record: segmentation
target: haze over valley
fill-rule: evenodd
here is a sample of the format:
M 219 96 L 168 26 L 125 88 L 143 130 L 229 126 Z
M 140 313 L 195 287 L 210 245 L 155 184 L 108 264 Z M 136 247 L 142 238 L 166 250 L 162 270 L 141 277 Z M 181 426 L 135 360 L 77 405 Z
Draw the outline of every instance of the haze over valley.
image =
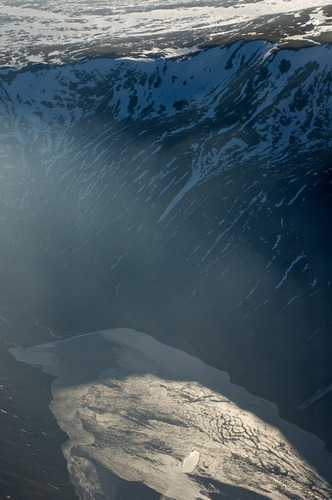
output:
M 330 36 L 332 5 L 327 2 L 266 1 L 238 2 L 115 2 L 44 2 L 1 2 L 0 29 L 0 284 L 1 385 L 0 414 L 2 421 L 0 490 L 13 499 L 44 498 L 245 498 L 331 498 L 332 400 L 331 273 L 332 50 Z

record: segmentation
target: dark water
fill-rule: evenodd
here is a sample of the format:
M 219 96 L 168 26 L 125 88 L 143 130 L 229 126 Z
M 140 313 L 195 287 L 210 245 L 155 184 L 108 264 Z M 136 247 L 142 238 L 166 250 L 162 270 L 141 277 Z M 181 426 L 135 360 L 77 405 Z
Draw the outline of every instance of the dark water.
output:
M 330 478 L 332 457 L 323 451 L 323 444 L 314 436 L 280 419 L 274 404 L 251 395 L 242 388 L 231 383 L 227 374 L 206 365 L 198 359 L 159 343 L 151 337 L 128 329 L 116 329 L 79 336 L 72 339 L 28 348 L 17 348 L 10 350 L 16 358 L 30 364 L 42 365 L 44 370 L 58 377 L 52 385 L 53 399 L 50 407 L 61 427 L 70 436 L 63 448 L 72 480 L 80 497 L 88 499 L 101 498 L 118 498 L 125 484 L 134 491 L 136 482 L 143 483 L 138 490 L 147 487 L 163 496 L 180 500 L 191 498 L 232 498 L 253 498 L 255 494 L 277 499 L 290 498 L 329 498 L 332 489 L 323 477 Z M 193 448 L 199 456 L 198 465 L 188 474 L 182 464 Z M 312 492 L 312 484 L 315 488 L 315 497 Z

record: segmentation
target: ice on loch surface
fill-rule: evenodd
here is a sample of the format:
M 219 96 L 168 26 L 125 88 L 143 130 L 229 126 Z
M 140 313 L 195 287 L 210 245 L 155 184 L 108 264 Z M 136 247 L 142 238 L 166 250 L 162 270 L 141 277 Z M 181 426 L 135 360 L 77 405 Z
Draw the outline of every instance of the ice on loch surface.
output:
M 190 453 L 190 454 L 183 462 L 183 471 L 186 473 L 192 473 L 198 463 L 199 459 L 199 455 L 200 456 L 198 451 L 195 450 Z
M 115 329 L 83 335 L 64 341 L 32 347 L 11 349 L 12 354 L 20 361 L 41 365 L 45 372 L 58 376 L 52 386 L 53 400 L 50 407 L 61 427 L 69 437 L 63 448 L 72 480 L 80 497 L 93 500 L 98 495 L 111 499 L 114 486 L 114 475 L 127 481 L 138 481 L 169 498 L 181 500 L 210 498 L 211 486 L 221 488 L 223 484 L 256 492 L 274 500 L 283 499 L 290 495 L 311 499 L 328 498 L 332 496 L 331 482 L 332 458 L 318 438 L 281 419 L 274 404 L 250 394 L 244 389 L 230 382 L 228 375 L 179 350 L 162 344 L 148 335 L 128 329 Z

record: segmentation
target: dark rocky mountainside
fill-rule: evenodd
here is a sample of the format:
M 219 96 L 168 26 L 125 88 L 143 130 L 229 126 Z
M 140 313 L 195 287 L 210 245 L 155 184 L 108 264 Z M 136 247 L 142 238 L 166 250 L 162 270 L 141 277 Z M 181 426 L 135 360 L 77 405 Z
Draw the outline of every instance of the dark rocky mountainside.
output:
M 275 51 L 269 42 L 258 41 L 208 49 L 190 57 L 170 60 L 95 59 L 65 66 L 30 66 L 20 70 L 2 69 L 0 85 L 1 138 L 0 193 L 1 218 L 0 271 L 2 303 L 36 315 L 53 328 L 77 332 L 122 326 L 134 327 L 195 354 L 208 363 L 228 371 L 234 381 L 280 405 L 283 414 L 322 436 L 331 445 L 332 392 L 328 390 L 332 381 L 331 292 L 331 242 L 332 74 L 330 45 Z

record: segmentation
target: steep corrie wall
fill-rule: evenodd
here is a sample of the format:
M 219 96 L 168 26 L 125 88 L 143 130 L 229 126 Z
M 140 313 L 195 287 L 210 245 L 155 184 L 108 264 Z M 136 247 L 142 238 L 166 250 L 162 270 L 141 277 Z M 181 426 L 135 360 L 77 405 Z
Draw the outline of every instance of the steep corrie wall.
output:
M 76 330 L 129 325 L 162 338 L 202 357 L 207 362 L 228 370 L 234 380 L 279 403 L 288 414 L 330 440 L 327 418 L 331 411 L 331 392 L 327 392 L 300 412 L 297 408 L 331 383 L 331 211 L 329 202 L 331 193 L 332 109 L 331 45 L 276 51 L 272 44 L 260 41 L 213 48 L 187 58 L 168 60 L 95 59 L 68 66 L 32 66 L 18 71 L 2 70 L 0 84 L 1 138 L 1 254 L 2 301 L 37 313 L 58 328 Z

